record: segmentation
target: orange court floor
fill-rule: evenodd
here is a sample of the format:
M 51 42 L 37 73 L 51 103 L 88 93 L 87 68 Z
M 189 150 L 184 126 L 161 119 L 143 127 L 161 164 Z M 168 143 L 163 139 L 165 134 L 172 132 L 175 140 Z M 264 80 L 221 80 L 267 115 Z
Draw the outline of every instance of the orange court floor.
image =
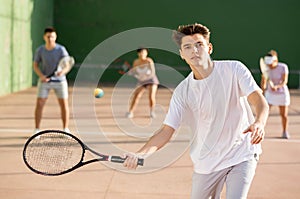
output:
M 22 158 L 22 152 L 25 142 L 32 134 L 34 126 L 34 112 L 36 96 L 36 86 L 22 91 L 0 97 L 0 155 L 1 159 L 0 170 L 0 198 L 7 199 L 48 199 L 52 198 L 61 199 L 138 199 L 178 199 L 189 198 L 191 189 L 191 179 L 193 170 L 191 161 L 188 153 L 188 149 L 184 149 L 180 155 L 161 168 L 148 172 L 135 174 L 122 171 L 105 165 L 101 163 L 94 163 L 80 168 L 68 174 L 52 177 L 38 175 L 30 171 L 25 165 Z M 266 137 L 262 144 L 263 150 L 248 197 L 250 199 L 291 199 L 300 198 L 300 90 L 291 90 L 291 103 L 289 111 L 289 131 L 292 139 L 281 139 L 281 123 L 277 107 L 272 107 L 266 128 Z M 130 135 L 118 134 L 121 130 L 118 126 L 115 118 L 124 117 L 127 108 L 123 105 L 111 111 L 112 103 L 118 103 L 119 97 L 116 102 L 112 102 L 112 97 L 115 91 L 113 87 L 104 86 L 105 97 L 92 101 L 95 108 L 95 115 L 103 131 L 111 133 L 113 142 L 121 148 L 134 151 L 144 144 L 147 129 L 146 127 L 141 139 L 134 138 Z M 51 93 L 45 107 L 42 122 L 42 129 L 61 129 L 60 111 L 54 93 Z M 80 103 L 81 109 L 77 109 L 75 114 L 72 94 L 73 90 L 70 86 L 70 130 L 76 134 L 78 122 L 76 116 L 82 115 L 83 121 L 90 122 L 84 108 L 90 104 Z M 134 120 L 134 124 L 147 126 L 150 121 L 148 117 L 148 103 L 147 92 L 140 101 Z M 157 103 L 160 107 L 157 112 L 159 123 L 162 121 L 172 92 L 164 88 L 158 88 Z M 120 119 L 122 128 L 133 124 Z M 121 88 L 120 93 L 131 93 L 132 89 Z M 184 139 L 177 144 L 187 144 L 188 140 Z M 221 198 L 225 198 L 225 189 Z M 125 105 L 129 103 L 125 100 Z M 144 167 L 147 168 L 147 162 Z

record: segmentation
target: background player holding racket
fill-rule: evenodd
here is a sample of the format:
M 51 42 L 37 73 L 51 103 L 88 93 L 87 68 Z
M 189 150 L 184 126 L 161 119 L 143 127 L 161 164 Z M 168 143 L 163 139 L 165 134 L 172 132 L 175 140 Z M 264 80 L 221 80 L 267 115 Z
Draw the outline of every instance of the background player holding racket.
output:
M 138 58 L 134 60 L 132 69 L 128 72 L 130 76 L 131 75 L 132 75 L 137 78 L 138 82 L 137 87 L 134 92 L 130 104 L 129 110 L 126 115 L 129 118 L 133 118 L 134 114 L 134 111 L 139 101 L 139 100 L 147 88 L 149 92 L 149 95 L 150 117 L 154 118 L 156 116 L 154 110 L 154 109 L 156 102 L 156 94 L 159 82 L 157 77 L 156 75 L 155 68 L 153 60 L 149 57 L 148 56 L 148 50 L 145 48 L 140 48 L 137 50 Z
M 267 70 L 267 79 L 265 75 L 262 75 L 261 84 L 261 88 L 266 91 L 264 93 L 270 107 L 270 109 L 272 105 L 279 106 L 279 109 L 282 122 L 282 138 L 288 139 L 290 136 L 288 132 L 288 107 L 290 103 L 290 95 L 289 90 L 287 86 L 288 78 L 288 72 L 289 74 L 288 66 L 284 63 L 278 61 L 278 53 L 274 50 L 270 50 L 264 58 L 264 62 L 270 70 Z M 272 84 L 268 83 L 272 81 Z
M 56 42 L 57 35 L 55 29 L 51 27 L 47 27 L 44 31 L 43 37 L 45 44 L 37 48 L 34 57 L 33 66 L 34 72 L 39 76 L 37 98 L 35 112 L 35 126 L 34 133 L 38 132 L 40 128 L 40 121 L 41 123 L 43 109 L 48 97 L 49 91 L 53 88 L 58 99 L 59 104 L 61 111 L 61 117 L 64 131 L 69 132 L 68 126 L 69 122 L 69 116 L 68 93 L 68 85 L 65 73 L 69 70 L 58 70 L 58 65 L 61 59 L 69 55 L 65 47 L 57 43 Z M 41 65 L 41 68 L 38 66 Z
M 173 36 L 180 49 L 180 55 L 190 67 L 192 71 L 177 87 L 174 91 L 170 102 L 169 109 L 162 128 L 151 137 L 148 141 L 137 153 L 137 155 L 131 155 L 124 161 L 124 166 L 134 170 L 137 166 L 137 157 L 141 155 L 145 157 L 163 147 L 171 138 L 175 131 L 182 123 L 186 123 L 190 127 L 194 137 L 191 143 L 190 155 L 194 165 L 194 173 L 192 183 L 191 199 L 206 198 L 219 198 L 224 185 L 226 182 L 226 192 L 227 198 L 246 198 L 253 178 L 255 173 L 258 157 L 261 152 L 261 148 L 260 144 L 264 137 L 264 127 L 268 114 L 268 105 L 263 95 L 261 90 L 251 75 L 250 71 L 240 61 L 213 61 L 210 56 L 213 50 L 213 46 L 210 42 L 210 33 L 208 28 L 200 24 L 194 24 L 192 25 L 180 26 Z M 254 117 L 248 102 L 252 104 L 256 113 Z

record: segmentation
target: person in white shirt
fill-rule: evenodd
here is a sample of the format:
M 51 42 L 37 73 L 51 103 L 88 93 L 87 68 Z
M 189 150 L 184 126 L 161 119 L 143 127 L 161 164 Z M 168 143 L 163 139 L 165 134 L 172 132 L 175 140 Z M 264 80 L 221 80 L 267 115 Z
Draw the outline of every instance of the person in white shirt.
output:
M 264 63 L 268 66 L 269 70 L 267 71 L 268 75 L 267 74 L 268 78 L 262 75 L 261 84 L 261 88 L 265 91 L 264 94 L 269 105 L 271 110 L 271 106 L 279 106 L 279 112 L 281 117 L 282 125 L 282 138 L 289 139 L 290 137 L 288 130 L 288 108 L 290 104 L 290 95 L 289 90 L 287 85 L 289 72 L 287 64 L 278 61 L 278 53 L 274 50 L 270 50 L 264 58 Z
M 155 119 L 156 115 L 154 111 L 154 110 L 156 103 L 156 96 L 157 90 L 159 83 L 159 81 L 156 75 L 154 61 L 148 55 L 148 49 L 143 47 L 144 48 L 141 48 L 137 49 L 138 58 L 134 60 L 133 64 L 133 68 L 129 71 L 129 75 L 130 74 L 137 78 L 138 82 L 137 86 L 133 94 L 133 96 L 131 100 L 129 110 L 126 114 L 127 119 L 128 118 L 133 118 L 134 116 L 134 112 L 139 101 L 146 89 L 149 91 L 149 97 L 150 117 Z
M 178 44 L 181 57 L 190 67 L 192 71 L 176 88 L 173 93 L 167 114 L 163 125 L 160 130 L 153 135 L 143 147 L 134 154 L 128 154 L 123 166 L 129 169 L 137 169 L 137 157 L 146 157 L 163 147 L 171 138 L 180 125 L 184 123 L 189 125 L 194 135 L 191 145 L 190 155 L 194 165 L 194 173 L 192 181 L 191 198 L 219 198 L 224 185 L 226 182 L 226 192 L 227 198 L 246 198 L 252 181 L 254 176 L 258 158 L 262 151 L 260 144 L 264 137 L 264 128 L 268 115 L 269 108 L 261 90 L 254 80 L 248 69 L 240 61 L 213 61 L 210 56 L 213 50 L 213 46 L 210 42 L 210 31 L 206 26 L 199 24 L 186 25 L 179 26 L 173 35 L 174 41 Z M 255 111 L 255 118 L 250 108 L 250 103 Z

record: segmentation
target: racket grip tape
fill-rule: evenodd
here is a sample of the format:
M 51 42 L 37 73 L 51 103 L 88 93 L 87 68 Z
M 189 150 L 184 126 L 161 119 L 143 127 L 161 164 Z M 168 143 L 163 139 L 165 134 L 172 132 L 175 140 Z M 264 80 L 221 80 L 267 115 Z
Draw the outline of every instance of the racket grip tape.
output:
M 111 156 L 110 159 L 111 162 L 119 163 L 123 163 L 126 159 L 127 158 L 123 158 L 119 156 Z M 144 159 L 140 158 L 138 158 L 138 165 L 143 166 L 144 162 Z

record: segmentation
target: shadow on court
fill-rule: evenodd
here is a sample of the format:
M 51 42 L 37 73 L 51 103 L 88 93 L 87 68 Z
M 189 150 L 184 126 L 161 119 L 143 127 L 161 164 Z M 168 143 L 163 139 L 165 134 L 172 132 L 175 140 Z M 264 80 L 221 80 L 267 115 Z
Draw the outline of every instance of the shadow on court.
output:
M 0 97 L 0 155 L 1 159 L 0 170 L 0 198 L 11 199 L 37 199 L 41 198 L 48 199 L 52 198 L 61 199 L 71 198 L 76 199 L 83 198 L 94 199 L 98 198 L 109 199 L 141 199 L 178 199 L 189 198 L 191 186 L 191 180 L 193 168 L 187 150 L 173 162 L 156 171 L 137 174 L 122 172 L 99 163 L 90 164 L 65 175 L 54 177 L 48 177 L 35 174 L 28 169 L 23 162 L 22 157 L 23 146 L 27 139 L 32 133 L 34 126 L 35 87 L 9 95 Z M 263 151 L 248 198 L 255 199 L 299 198 L 300 192 L 299 186 L 300 176 L 300 158 L 299 154 L 300 148 L 300 90 L 291 90 L 292 97 L 289 115 L 289 131 L 292 139 L 287 140 L 281 139 L 281 123 L 277 106 L 272 108 L 266 129 L 267 134 L 263 143 Z M 112 143 L 126 150 L 134 151 L 144 144 L 145 138 L 137 139 L 131 136 L 121 134 L 110 108 L 111 101 L 109 97 L 113 92 L 111 87 L 104 87 L 105 97 L 95 101 L 95 107 L 96 116 L 101 124 L 102 130 L 110 133 L 106 135 Z M 54 93 L 51 93 L 44 110 L 44 116 L 42 122 L 42 129 L 61 129 L 60 112 Z M 144 125 L 149 123 L 147 94 L 144 95 L 138 106 L 136 124 Z M 157 103 L 166 109 L 171 95 L 170 91 L 166 89 L 159 89 L 157 95 Z M 71 118 L 70 125 L 71 131 L 76 133 L 76 122 L 73 115 L 72 97 L 70 97 Z M 108 143 L 100 140 L 88 140 L 88 145 L 104 145 Z M 82 104 L 82 120 L 88 124 L 90 115 L 85 115 L 84 108 L 86 104 Z M 121 118 L 126 110 L 121 106 L 118 110 L 117 117 Z M 188 143 L 188 139 L 184 138 L 170 144 L 177 144 Z M 122 121 L 122 125 L 126 126 L 126 121 Z M 69 93 L 72 94 L 72 88 Z

